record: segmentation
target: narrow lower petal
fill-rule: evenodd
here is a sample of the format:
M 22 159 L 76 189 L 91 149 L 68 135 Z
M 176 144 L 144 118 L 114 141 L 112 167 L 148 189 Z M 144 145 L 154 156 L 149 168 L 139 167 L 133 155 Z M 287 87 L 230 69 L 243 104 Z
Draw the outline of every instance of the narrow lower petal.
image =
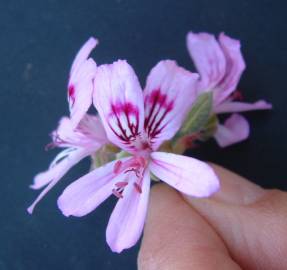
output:
M 112 193 L 115 183 L 121 181 L 123 177 L 120 175 L 116 176 L 114 172 L 114 166 L 117 161 L 113 161 L 101 167 L 94 170 L 80 178 L 67 187 L 59 198 L 58 201 L 58 208 L 62 211 L 63 215 L 68 216 L 82 217 L 88 214 L 98 207 L 101 203 L 109 197 Z
M 214 137 L 217 142 L 219 146 L 224 147 L 240 142 L 248 138 L 250 130 L 248 121 L 242 116 L 238 114 L 233 114 L 225 121 L 224 125 L 219 125 L 215 134 Z
M 152 159 L 149 166 L 152 173 L 157 177 L 168 184 L 181 192 L 191 196 L 200 197 L 207 197 L 219 190 L 219 181 L 217 177 L 211 167 L 207 164 L 203 162 L 193 158 L 174 154 L 170 153 L 158 152 L 154 152 L 150 155 Z
M 125 61 L 120 60 L 110 65 L 103 65 L 98 68 L 96 74 L 96 78 L 94 82 L 95 91 L 94 92 L 94 103 L 100 115 L 109 140 L 126 151 L 133 152 L 135 148 L 133 143 L 143 130 L 144 113 L 143 104 L 143 94 L 137 77 L 131 66 Z
M 201 85 L 200 83 L 201 90 L 210 90 L 214 88 L 221 80 L 224 77 L 226 68 L 226 62 L 225 57 L 220 46 L 214 36 L 210 34 L 206 33 L 195 33 L 189 32 L 187 36 L 187 47 L 190 55 L 193 60 L 198 71 L 201 77 Z
M 217 86 L 214 91 L 214 99 L 217 104 L 221 102 L 227 98 L 237 87 L 239 81 L 244 70 L 246 66 L 241 52 L 241 46 L 240 41 L 231 38 L 227 36 L 222 32 L 219 37 L 219 43 L 221 47 L 225 57 L 226 61 L 226 69 L 224 78 L 220 82 Z
M 125 189 L 123 194 L 123 198 L 119 199 L 113 211 L 109 221 L 106 233 L 106 238 L 107 242 L 112 250 L 119 253 L 123 250 L 131 247 L 136 244 L 140 237 L 143 229 L 147 210 L 150 186 L 150 177 L 148 169 L 144 175 L 142 186 L 142 193 L 138 192 L 133 184 L 133 182 L 129 182 L 129 185 Z
M 116 161 L 114 161 L 94 170 L 80 178 L 68 186 L 61 195 L 58 200 L 58 206 L 59 208 L 65 216 L 75 216 L 80 217 L 86 215 L 92 211 L 107 198 L 112 194 L 113 187 L 116 181 L 120 180 L 115 176 L 114 171 L 114 166 Z
M 62 178 L 66 173 L 69 170 L 75 165 L 82 159 L 90 154 L 91 152 L 86 149 L 77 148 L 68 148 L 59 153 L 52 162 L 48 170 L 40 173 L 35 176 L 33 184 L 30 187 L 33 189 L 41 189 L 55 179 Z
M 65 149 L 65 155 L 63 155 L 63 159 L 58 161 L 58 163 L 54 163 L 49 169 L 48 171 L 39 174 L 35 177 L 33 185 L 31 185 L 31 188 L 38 189 L 48 185 L 38 196 L 31 206 L 27 210 L 31 215 L 35 207 L 42 198 L 52 189 L 69 170 L 82 159 L 91 153 L 85 149 L 77 149 L 69 152 L 68 154 Z
M 198 75 L 190 72 L 178 66 L 175 61 L 167 60 L 163 61 L 160 61 L 151 71 L 148 77 L 146 86 L 144 92 L 145 118 L 144 127 L 152 144 L 154 150 L 164 141 L 173 137 L 180 127 L 191 105 L 197 96 L 197 91 L 196 84 L 198 79 Z
M 217 113 L 221 113 L 240 112 L 256 110 L 261 110 L 272 109 L 272 104 L 269 103 L 263 100 L 260 100 L 254 103 L 234 102 L 230 101 L 224 102 L 216 106 L 214 110 L 216 114 Z
M 69 147 L 60 152 L 53 160 L 50 164 L 49 169 L 49 171 L 53 169 L 53 167 L 55 167 L 60 164 L 60 162 L 67 158 L 71 155 L 72 157 L 75 153 L 76 150 L 76 153 L 78 149 L 74 147 Z M 36 176 L 34 180 L 36 181 L 33 183 L 37 185 L 35 185 L 29 186 L 34 189 L 38 189 L 41 188 L 47 184 L 42 184 L 46 181 L 43 181 L 45 177 L 39 177 L 39 181 L 41 179 L 43 180 L 38 182 L 38 176 L 39 176 L 44 173 L 41 173 Z M 40 184 L 42 186 L 38 186 L 36 183 Z M 48 182 L 50 182 L 49 179 Z

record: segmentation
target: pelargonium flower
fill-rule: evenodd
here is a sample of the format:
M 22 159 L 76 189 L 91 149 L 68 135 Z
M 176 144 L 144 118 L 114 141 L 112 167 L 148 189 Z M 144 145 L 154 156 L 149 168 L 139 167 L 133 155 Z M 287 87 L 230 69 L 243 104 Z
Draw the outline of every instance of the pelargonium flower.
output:
M 101 146 L 107 142 L 105 131 L 100 120 L 97 116 L 88 115 L 86 114 L 75 129 L 73 127 L 73 123 L 71 119 L 67 117 L 62 118 L 56 131 L 52 132 L 53 146 L 64 148 L 66 150 L 61 151 L 55 158 L 50 165 L 48 170 L 35 176 L 34 182 L 30 187 L 34 189 L 40 189 L 46 186 L 46 187 L 28 209 L 28 213 L 32 213 L 37 203 L 47 194 L 49 190 L 55 186 L 58 182 L 70 169 L 84 158 L 96 152 Z
M 220 34 L 218 40 L 213 35 L 206 33 L 196 33 L 189 32 L 187 36 L 187 47 L 190 54 L 200 75 L 199 88 L 202 92 L 209 91 L 213 91 L 213 109 L 214 113 L 235 113 L 230 116 L 223 125 L 218 125 L 217 131 L 214 136 L 218 144 L 223 147 L 236 143 L 245 139 L 249 136 L 249 125 L 246 119 L 237 113 L 245 111 L 269 109 L 273 106 L 262 99 L 254 103 L 248 103 L 236 101 L 240 94 L 236 89 L 242 73 L 245 68 L 245 63 L 240 48 L 240 42 L 227 36 L 223 33 Z
M 91 212 L 111 194 L 115 194 L 119 199 L 111 215 L 106 232 L 107 242 L 113 251 L 119 252 L 134 245 L 140 237 L 144 224 L 147 209 L 150 185 L 150 179 L 152 174 L 176 189 L 188 195 L 199 197 L 206 197 L 219 189 L 219 183 L 218 178 L 207 164 L 193 158 L 160 151 L 158 149 L 163 142 L 172 138 L 178 130 L 196 96 L 192 96 L 190 91 L 195 88 L 198 75 L 189 72 L 177 66 L 175 61 L 160 61 L 151 71 L 147 79 L 146 88 L 142 90 L 132 67 L 126 61 L 118 61 L 110 65 L 102 65 L 97 68 L 94 84 L 94 104 L 100 116 L 108 138 L 111 142 L 130 154 L 130 156 L 110 162 L 103 166 L 92 171 L 79 179 L 66 188 L 58 200 L 58 205 L 65 216 L 83 216 Z
M 69 78 L 68 89 L 68 99 L 70 111 L 70 118 L 64 117 L 61 119 L 57 130 L 52 133 L 52 137 L 53 141 L 51 145 L 55 147 L 67 148 L 59 153 L 53 161 L 47 171 L 39 174 L 34 178 L 34 183 L 30 188 L 37 189 L 47 186 L 40 194 L 33 204 L 28 208 L 28 212 L 32 213 L 35 206 L 60 179 L 76 164 L 84 158 L 96 152 L 103 144 L 107 143 L 107 140 L 104 129 L 98 117 L 96 116 L 87 115 L 86 113 L 92 103 L 93 83 L 96 70 L 96 64 L 92 59 L 88 57 L 90 53 L 97 43 L 97 39 L 90 38 L 83 46 L 78 53 L 72 65 Z

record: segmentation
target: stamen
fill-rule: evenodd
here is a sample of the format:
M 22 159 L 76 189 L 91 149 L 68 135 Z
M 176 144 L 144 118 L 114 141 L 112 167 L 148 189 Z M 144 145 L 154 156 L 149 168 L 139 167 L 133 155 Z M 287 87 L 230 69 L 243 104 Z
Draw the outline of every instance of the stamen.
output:
M 128 182 L 123 181 L 122 182 L 118 182 L 114 185 L 118 188 L 123 188 L 128 185 Z
M 232 100 L 237 100 L 242 101 L 244 99 L 242 93 L 241 92 L 237 90 L 238 91 L 233 92 L 231 95 Z
M 139 164 L 141 167 L 145 167 L 146 166 L 146 162 L 145 157 L 144 159 L 141 155 L 140 157 L 138 157 Z
M 142 191 L 141 186 L 137 183 L 135 181 L 134 186 L 137 192 L 139 192 L 141 195 Z
M 114 165 L 113 171 L 116 175 L 117 174 L 120 172 L 122 165 L 122 161 L 118 160 Z
M 117 189 L 113 189 L 112 192 L 116 197 L 120 199 L 121 198 L 123 198 L 123 196 Z
M 67 144 L 68 142 L 64 140 L 59 136 L 57 132 L 53 132 L 55 133 L 51 133 L 53 134 L 51 135 L 53 140 L 52 145 L 53 143 L 54 147 L 57 147 L 63 144 Z
M 134 173 L 137 179 L 137 182 L 133 183 L 133 185 L 135 189 L 138 193 L 142 193 L 142 185 L 144 172 L 147 164 L 147 162 L 145 158 L 141 156 L 137 156 L 123 162 L 119 160 L 114 164 L 114 168 L 113 169 L 114 173 L 118 174 L 123 173 L 125 174 Z M 123 181 L 118 181 L 120 182 L 115 183 L 115 187 L 112 191 L 115 196 L 119 198 L 123 198 L 123 192 L 126 186 L 128 185 L 130 176 L 128 174 L 127 178 L 124 178 Z
M 53 142 L 49 143 L 45 146 L 45 151 L 48 151 L 55 148 L 57 145 Z
M 128 169 L 123 173 L 134 172 L 137 177 L 139 177 L 139 170 L 134 168 L 129 168 L 131 169 Z

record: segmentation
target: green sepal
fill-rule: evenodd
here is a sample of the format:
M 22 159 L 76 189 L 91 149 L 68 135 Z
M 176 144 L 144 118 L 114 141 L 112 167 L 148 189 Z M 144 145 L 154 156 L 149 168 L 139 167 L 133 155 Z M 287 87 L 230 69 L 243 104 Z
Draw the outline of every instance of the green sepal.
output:
M 215 133 L 217 129 L 219 121 L 218 120 L 218 116 L 217 118 L 216 114 L 212 114 L 209 118 L 205 126 L 202 130 L 200 134 L 200 139 L 201 141 L 205 141 L 212 137 Z
M 179 133 L 180 137 L 181 136 L 194 133 L 200 131 L 205 126 L 209 119 L 212 110 L 213 96 L 211 90 L 200 95 L 195 102 L 192 107 Z
M 121 151 L 116 154 L 116 159 L 119 159 L 131 156 L 131 154 L 125 151 Z
M 158 150 L 158 151 L 163 152 L 173 152 L 173 145 L 171 141 L 167 141 L 163 142 Z
M 176 154 L 182 154 L 184 153 L 186 149 L 185 138 L 187 136 L 183 136 L 181 137 L 180 137 L 174 142 L 173 146 L 173 150 L 172 152 Z
M 91 162 L 90 171 L 102 166 L 111 161 L 114 160 L 117 154 L 120 150 L 121 149 L 116 146 L 111 144 L 105 144 L 107 145 L 103 145 L 99 150 L 92 154 L 91 155 Z
M 121 151 L 120 148 L 113 144 L 106 144 L 105 147 L 105 151 L 109 152 L 110 153 L 117 153 Z
M 92 154 L 91 153 L 90 159 L 91 157 L 90 171 L 91 171 L 97 168 L 102 166 L 105 163 L 101 155 L 100 156 L 100 151 L 98 151 L 96 152 Z

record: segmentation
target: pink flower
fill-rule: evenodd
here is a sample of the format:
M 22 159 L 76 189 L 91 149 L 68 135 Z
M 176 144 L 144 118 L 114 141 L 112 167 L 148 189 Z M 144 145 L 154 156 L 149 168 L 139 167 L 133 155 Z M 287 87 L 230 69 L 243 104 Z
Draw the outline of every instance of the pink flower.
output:
M 38 189 L 46 187 L 40 194 L 34 202 L 28 209 L 28 213 L 32 213 L 35 206 L 60 179 L 76 164 L 81 160 L 97 151 L 107 140 L 103 127 L 98 117 L 85 114 L 92 103 L 92 96 L 94 87 L 93 82 L 96 70 L 96 64 L 91 58 L 87 59 L 91 51 L 97 45 L 97 40 L 91 37 L 83 46 L 78 53 L 72 65 L 68 86 L 68 99 L 70 110 L 70 118 L 64 117 L 61 120 L 58 129 L 52 133 L 53 142 L 52 146 L 62 147 L 67 148 L 59 153 L 52 162 L 48 170 L 37 175 L 31 188 Z
M 97 116 L 85 115 L 75 130 L 73 126 L 72 120 L 67 117 L 63 117 L 60 122 L 57 130 L 52 133 L 53 142 L 51 146 L 64 147 L 65 149 L 57 155 L 50 165 L 48 170 L 39 174 L 34 178 L 34 182 L 31 188 L 38 189 L 46 187 L 28 209 L 28 213 L 32 213 L 37 203 L 47 194 L 50 189 L 54 187 L 63 176 L 75 165 L 84 158 L 96 152 L 101 146 L 107 142 L 106 134 L 100 121 Z
M 187 47 L 197 69 L 200 74 L 199 89 L 202 91 L 213 91 L 214 106 L 213 111 L 216 113 L 233 113 L 254 110 L 271 109 L 272 105 L 263 100 L 260 100 L 252 104 L 237 101 L 233 101 L 239 96 L 239 92 L 235 92 L 242 73 L 245 68 L 245 63 L 240 50 L 240 42 L 221 33 L 217 41 L 213 35 L 206 33 L 201 33 L 197 34 L 190 32 L 187 36 Z M 221 147 L 224 147 L 243 140 L 249 136 L 249 125 L 246 119 L 242 116 L 238 114 L 233 114 L 223 125 L 219 125 L 215 137 L 216 140 Z
M 106 234 L 107 242 L 113 251 L 119 252 L 134 245 L 140 237 L 144 224 L 148 202 L 151 173 L 171 186 L 188 195 L 199 197 L 207 197 L 219 189 L 219 181 L 213 171 L 207 164 L 193 158 L 157 151 L 163 142 L 172 138 L 180 127 L 192 103 L 196 97 L 190 95 L 190 90 L 195 87 L 198 76 L 178 67 L 174 61 L 160 61 L 151 71 L 147 79 L 146 87 L 143 92 L 131 66 L 126 61 L 118 61 L 110 65 L 103 65 L 98 67 L 94 83 L 94 103 L 99 113 L 108 138 L 111 142 L 130 154 L 131 156 L 113 161 L 85 175 L 66 188 L 58 200 L 58 205 L 65 216 L 83 216 L 91 212 L 111 194 L 115 194 L 119 199 L 113 211 L 108 224 Z

